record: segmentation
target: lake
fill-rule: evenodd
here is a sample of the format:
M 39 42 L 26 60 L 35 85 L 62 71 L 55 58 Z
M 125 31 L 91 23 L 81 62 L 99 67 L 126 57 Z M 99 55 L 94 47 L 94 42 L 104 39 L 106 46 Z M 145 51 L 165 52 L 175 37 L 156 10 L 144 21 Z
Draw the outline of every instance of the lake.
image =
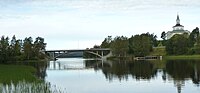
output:
M 77 58 L 62 58 L 55 61 L 50 61 L 47 66 L 46 72 L 46 76 L 44 78 L 45 82 L 50 82 L 51 85 L 63 90 L 67 91 L 67 93 L 200 93 L 200 88 L 199 86 L 200 82 L 200 60 L 180 60 L 146 61 L 136 61 L 132 62 L 124 61 L 107 61 L 87 59 Z

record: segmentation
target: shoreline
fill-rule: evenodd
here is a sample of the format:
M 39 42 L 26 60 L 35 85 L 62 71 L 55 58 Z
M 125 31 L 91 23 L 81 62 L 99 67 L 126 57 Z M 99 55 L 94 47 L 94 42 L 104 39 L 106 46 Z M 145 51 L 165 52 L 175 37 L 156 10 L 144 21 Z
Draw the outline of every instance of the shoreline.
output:
M 163 56 L 163 59 L 200 59 L 200 55 L 166 55 L 168 56 Z
M 183 59 L 181 60 L 190 59 L 200 59 L 200 55 L 164 55 L 163 57 L 162 55 L 162 60 L 177 60 L 175 59 L 180 60 Z M 121 60 L 119 59 L 123 60 L 127 60 L 131 61 L 135 60 L 133 59 L 137 57 L 132 56 L 127 56 L 125 57 L 110 57 L 106 60 Z M 159 60 L 161 59 L 156 59 Z

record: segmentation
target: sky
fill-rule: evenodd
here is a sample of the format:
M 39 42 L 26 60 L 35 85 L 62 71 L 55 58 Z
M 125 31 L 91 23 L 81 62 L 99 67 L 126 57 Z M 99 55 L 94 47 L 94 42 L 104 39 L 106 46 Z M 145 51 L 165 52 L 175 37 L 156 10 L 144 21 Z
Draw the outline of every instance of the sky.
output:
M 34 38 L 39 36 L 44 38 L 47 45 L 46 50 L 65 49 L 81 49 L 90 48 L 96 45 L 100 45 L 103 40 L 108 36 L 125 36 L 130 37 L 133 35 L 149 32 L 150 33 L 154 33 L 160 40 L 160 34 L 164 31 L 171 31 L 173 26 L 176 24 L 176 18 L 178 13 L 179 15 L 181 24 L 184 25 L 185 29 L 191 31 L 195 28 L 200 26 L 200 0 L 0 0 L 0 37 L 2 35 L 11 37 L 15 34 L 18 39 L 23 39 L 30 36 Z

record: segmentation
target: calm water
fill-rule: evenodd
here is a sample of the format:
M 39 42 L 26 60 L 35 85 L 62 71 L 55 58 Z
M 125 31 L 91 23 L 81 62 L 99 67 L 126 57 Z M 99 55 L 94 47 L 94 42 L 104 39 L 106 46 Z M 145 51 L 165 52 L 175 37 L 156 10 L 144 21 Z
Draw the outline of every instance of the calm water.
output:
M 69 93 L 200 93 L 200 89 L 199 85 L 200 81 L 200 60 L 180 60 L 172 61 L 174 60 L 162 61 L 163 62 L 157 61 L 158 62 L 152 61 L 138 61 L 134 62 L 114 61 L 115 62 L 107 61 L 85 60 L 81 58 L 68 58 L 64 59 L 59 59 L 55 62 L 51 61 L 47 67 L 45 81 L 50 83 L 50 84 L 55 86 L 60 89 L 66 90 Z

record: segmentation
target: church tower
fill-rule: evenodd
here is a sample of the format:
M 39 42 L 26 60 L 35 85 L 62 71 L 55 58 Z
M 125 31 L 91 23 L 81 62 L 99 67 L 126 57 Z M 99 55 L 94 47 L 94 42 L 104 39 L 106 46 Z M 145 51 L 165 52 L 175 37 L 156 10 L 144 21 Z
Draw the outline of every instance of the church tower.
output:
M 172 31 L 168 31 L 166 35 L 166 38 L 169 39 L 175 35 L 176 34 L 182 34 L 187 33 L 189 36 L 190 32 L 188 30 L 184 30 L 184 26 L 180 24 L 180 18 L 178 14 L 177 13 L 176 21 L 176 25 L 172 27 L 174 29 Z
M 176 24 L 180 24 L 179 14 L 178 16 L 177 14 Z
M 178 31 L 176 30 L 183 31 L 184 29 L 184 25 L 183 27 L 180 23 L 180 20 L 179 15 L 177 15 L 176 24 L 177 25 L 173 26 L 173 30 Z

